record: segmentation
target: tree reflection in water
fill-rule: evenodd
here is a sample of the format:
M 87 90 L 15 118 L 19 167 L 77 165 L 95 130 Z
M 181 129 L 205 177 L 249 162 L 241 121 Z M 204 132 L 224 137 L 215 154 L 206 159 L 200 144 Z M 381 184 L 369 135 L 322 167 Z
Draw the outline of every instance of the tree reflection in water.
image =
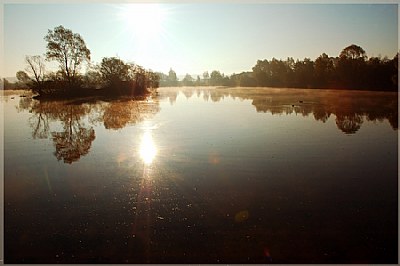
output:
M 169 99 L 170 104 L 174 104 L 180 91 L 188 98 L 196 95 L 206 101 L 218 102 L 225 97 L 239 98 L 241 100 L 251 100 L 257 112 L 268 112 L 272 114 L 289 114 L 294 113 L 306 116 L 312 114 L 315 120 L 325 123 L 333 113 L 337 128 L 346 134 L 355 134 L 361 127 L 364 121 L 382 121 L 387 119 L 394 130 L 398 128 L 397 94 L 388 92 L 376 92 L 293 89 L 275 89 L 271 88 L 265 89 L 243 88 L 185 88 L 159 88 L 160 97 Z M 106 102 L 102 101 L 88 102 L 46 101 L 39 101 L 28 98 L 21 98 L 18 110 L 28 109 L 32 116 L 29 120 L 32 131 L 32 137 L 42 139 L 51 137 L 55 147 L 55 155 L 57 159 L 69 163 L 75 162 L 88 153 L 96 136 L 94 128 L 85 124 L 86 121 L 90 124 L 103 123 L 105 128 L 115 130 L 123 128 L 128 125 L 140 122 L 152 116 L 160 110 L 158 99 L 149 98 L 144 100 L 122 99 Z M 58 127 L 51 127 L 61 121 L 62 128 L 61 132 Z
M 102 120 L 106 129 L 120 129 L 124 127 L 128 124 L 134 124 L 142 121 L 153 115 L 159 111 L 159 106 L 158 102 L 153 100 L 148 99 L 143 101 L 131 100 L 121 100 L 110 102 L 106 105 L 104 105 L 103 111 Z
M 132 102 L 113 102 L 108 104 L 109 105 L 104 108 L 103 119 L 104 123 L 104 127 L 107 129 L 120 129 L 126 126 L 129 121 L 131 121 L 132 117 L 132 109 L 136 108 L 136 105 Z
M 363 120 L 362 116 L 354 113 L 355 114 L 344 115 L 346 114 L 338 114 L 336 117 L 336 126 L 346 134 L 353 134 L 357 132 L 361 127 Z
M 238 98 L 242 100 L 251 100 L 257 112 L 276 114 L 289 114 L 294 113 L 306 116 L 313 114 L 315 120 L 325 123 L 333 113 L 336 117 L 336 124 L 339 130 L 347 134 L 354 134 L 360 129 L 364 119 L 371 121 L 384 121 L 386 118 L 394 130 L 398 129 L 398 112 L 397 93 L 391 92 L 358 91 L 338 90 L 296 89 L 258 88 L 201 88 L 197 89 L 189 88 L 170 89 L 166 88 L 159 89 L 161 97 L 169 98 L 170 103 L 173 104 L 176 100 L 177 96 L 180 91 L 188 98 L 202 91 L 204 101 L 212 100 L 210 101 L 217 102 L 226 97 Z
M 79 160 L 83 156 L 89 153 L 92 143 L 96 137 L 94 127 L 86 125 L 87 120 L 91 125 L 99 122 L 103 123 L 106 129 L 119 129 L 124 127 L 129 124 L 134 124 L 145 119 L 159 111 L 159 106 L 157 101 L 149 100 L 122 100 L 106 102 L 94 102 L 94 103 L 59 101 L 40 101 L 22 98 L 17 110 L 28 110 L 32 115 L 29 119 L 29 123 L 32 130 L 32 137 L 43 139 L 51 137 L 55 148 L 54 154 L 57 159 L 70 164 Z M 60 131 L 56 123 L 61 123 L 62 130 Z

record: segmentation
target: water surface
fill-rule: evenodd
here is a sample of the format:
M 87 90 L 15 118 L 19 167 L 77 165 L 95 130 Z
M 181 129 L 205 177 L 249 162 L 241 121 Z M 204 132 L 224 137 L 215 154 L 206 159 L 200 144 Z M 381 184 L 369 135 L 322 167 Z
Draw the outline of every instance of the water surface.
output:
M 234 88 L 160 88 L 157 95 L 141 100 L 124 99 L 105 101 L 36 101 L 29 97 L 5 96 L 1 99 L 5 110 L 4 146 L 5 170 L 5 221 L 4 250 L 6 263 L 322 263 L 397 263 L 397 206 L 398 117 L 396 93 L 317 90 Z

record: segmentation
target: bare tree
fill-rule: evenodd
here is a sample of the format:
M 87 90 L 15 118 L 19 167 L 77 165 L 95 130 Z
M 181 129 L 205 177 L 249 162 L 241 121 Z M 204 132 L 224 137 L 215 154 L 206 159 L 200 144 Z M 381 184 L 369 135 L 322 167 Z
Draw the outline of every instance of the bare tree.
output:
M 25 61 L 27 64 L 26 71 L 34 76 L 34 79 L 35 85 L 33 89 L 40 93 L 42 92 L 43 82 L 44 84 L 45 66 L 44 59 L 40 56 L 38 55 L 34 55 L 36 56 L 27 56 L 25 57 Z

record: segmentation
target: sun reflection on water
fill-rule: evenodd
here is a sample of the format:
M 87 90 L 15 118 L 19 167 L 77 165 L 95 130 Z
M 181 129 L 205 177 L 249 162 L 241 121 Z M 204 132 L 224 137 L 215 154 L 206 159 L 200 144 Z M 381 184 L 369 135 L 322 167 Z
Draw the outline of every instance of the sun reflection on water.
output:
M 141 158 L 146 165 L 150 165 L 153 161 L 157 153 L 157 149 L 155 145 L 153 140 L 151 131 L 150 130 L 146 130 L 143 135 L 141 141 L 140 146 L 140 150 L 139 150 Z

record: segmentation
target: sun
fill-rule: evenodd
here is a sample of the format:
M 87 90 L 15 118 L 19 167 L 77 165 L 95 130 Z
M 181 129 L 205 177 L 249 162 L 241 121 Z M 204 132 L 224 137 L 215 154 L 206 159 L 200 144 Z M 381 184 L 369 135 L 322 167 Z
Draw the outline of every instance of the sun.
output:
M 120 9 L 120 17 L 124 24 L 128 32 L 131 32 L 135 37 L 149 39 L 153 38 L 157 38 L 156 36 L 162 33 L 163 26 L 166 16 L 166 9 L 159 4 L 155 3 L 133 3 L 123 5 Z

